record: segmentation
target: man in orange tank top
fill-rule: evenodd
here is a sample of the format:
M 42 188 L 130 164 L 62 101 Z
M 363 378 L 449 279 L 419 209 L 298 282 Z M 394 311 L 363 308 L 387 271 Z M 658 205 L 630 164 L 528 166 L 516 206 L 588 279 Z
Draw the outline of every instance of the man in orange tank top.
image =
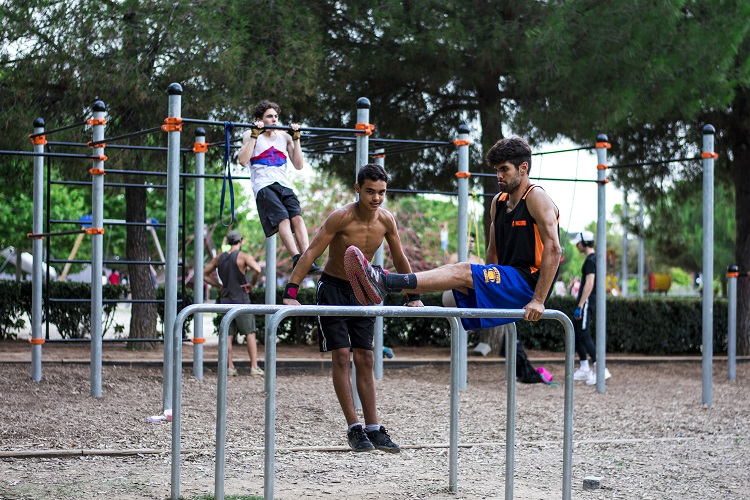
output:
M 452 289 L 458 306 L 472 308 L 525 309 L 524 320 L 538 321 L 545 309 L 544 303 L 549 295 L 557 273 L 562 252 L 559 240 L 558 209 L 544 190 L 530 183 L 531 149 L 523 138 L 513 137 L 499 140 L 486 155 L 486 163 L 496 174 L 500 193 L 492 200 L 491 225 L 485 265 L 465 262 L 447 265 L 428 271 L 409 274 L 389 274 L 370 264 L 360 250 L 355 247 L 348 248 L 345 257 L 345 264 L 350 276 L 350 282 L 355 291 L 362 290 L 368 299 L 359 303 L 380 303 L 389 292 L 405 290 L 409 293 L 419 293 Z M 496 326 L 516 320 L 503 318 L 466 318 L 461 320 L 467 330 Z

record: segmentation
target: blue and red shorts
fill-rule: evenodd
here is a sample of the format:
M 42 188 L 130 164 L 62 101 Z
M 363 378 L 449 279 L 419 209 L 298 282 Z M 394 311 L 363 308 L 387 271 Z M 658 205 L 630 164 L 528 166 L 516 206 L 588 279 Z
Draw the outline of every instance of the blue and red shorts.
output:
M 467 295 L 453 289 L 453 294 L 458 307 L 465 308 L 494 309 L 522 309 L 532 300 L 534 292 L 518 271 L 512 267 L 493 264 L 487 265 L 471 264 L 474 289 L 469 288 Z M 466 330 L 474 330 L 482 328 L 489 328 L 518 321 L 518 319 L 510 318 L 461 318 L 462 324 Z

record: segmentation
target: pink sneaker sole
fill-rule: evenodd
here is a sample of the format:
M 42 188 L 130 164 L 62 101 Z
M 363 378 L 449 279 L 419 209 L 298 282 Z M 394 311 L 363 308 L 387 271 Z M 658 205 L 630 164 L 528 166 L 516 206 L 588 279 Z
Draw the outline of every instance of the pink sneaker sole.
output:
M 346 274 L 354 292 L 357 301 L 364 305 L 380 304 L 382 300 L 375 289 L 372 288 L 366 275 L 366 270 L 368 262 L 363 253 L 354 245 L 348 247 L 345 253 L 344 260 Z

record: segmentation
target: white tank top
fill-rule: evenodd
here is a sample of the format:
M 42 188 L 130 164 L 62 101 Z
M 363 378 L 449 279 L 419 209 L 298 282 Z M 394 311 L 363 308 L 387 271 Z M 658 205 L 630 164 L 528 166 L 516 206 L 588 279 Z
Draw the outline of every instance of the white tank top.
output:
M 287 165 L 290 161 L 288 157 L 286 134 L 277 130 L 271 140 L 265 134 L 261 134 L 257 139 L 250 161 L 251 186 L 255 196 L 262 189 L 274 183 L 278 183 L 283 186 L 292 189 L 293 187 L 287 178 L 286 171 Z

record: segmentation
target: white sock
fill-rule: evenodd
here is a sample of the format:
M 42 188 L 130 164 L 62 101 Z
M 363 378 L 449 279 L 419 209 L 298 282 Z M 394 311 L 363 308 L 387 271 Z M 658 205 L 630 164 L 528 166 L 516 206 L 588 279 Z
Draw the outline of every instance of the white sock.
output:
M 580 361 L 580 369 L 585 371 L 588 370 L 589 370 L 589 364 L 588 360 L 584 360 Z
M 348 428 L 349 431 L 353 429 L 353 428 L 358 426 L 361 427 L 362 427 L 362 424 L 360 422 L 356 422 L 356 423 L 349 425 Z
M 375 431 L 380 429 L 380 424 L 367 424 L 365 428 L 366 431 Z

